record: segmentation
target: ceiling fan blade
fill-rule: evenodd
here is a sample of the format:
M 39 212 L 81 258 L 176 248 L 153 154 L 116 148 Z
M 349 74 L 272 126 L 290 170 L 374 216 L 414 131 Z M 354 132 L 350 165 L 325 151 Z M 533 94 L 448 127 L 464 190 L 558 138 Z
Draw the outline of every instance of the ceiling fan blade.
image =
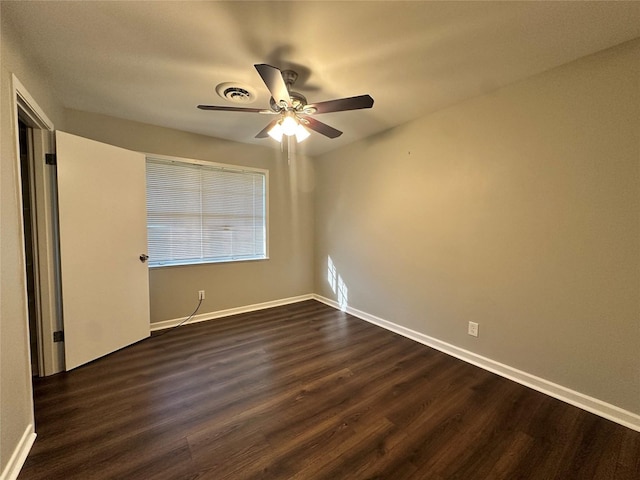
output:
M 280 119 L 281 118 L 276 118 L 276 119 L 272 121 L 262 130 L 254 137 L 257 138 L 265 138 L 269 136 L 268 133 L 275 125 Z
M 225 106 L 201 105 L 199 105 L 196 107 L 202 110 L 225 111 L 239 112 L 254 113 L 262 113 L 265 111 L 264 109 L 252 108 L 235 107 Z
M 314 109 L 317 114 L 334 112 L 351 110 L 371 108 L 374 102 L 373 98 L 369 95 L 361 95 L 357 96 L 326 101 L 307 105 L 305 108 L 310 107 Z
M 339 137 L 343 132 L 336 129 L 328 125 L 313 118 L 305 116 L 306 117 L 301 117 L 301 120 L 304 125 L 305 126 L 321 134 L 333 139 Z
M 285 82 L 282 76 L 282 72 L 277 68 L 267 64 L 256 64 L 255 67 L 271 94 L 276 103 L 279 104 L 284 100 L 289 107 L 291 104 L 291 99 Z

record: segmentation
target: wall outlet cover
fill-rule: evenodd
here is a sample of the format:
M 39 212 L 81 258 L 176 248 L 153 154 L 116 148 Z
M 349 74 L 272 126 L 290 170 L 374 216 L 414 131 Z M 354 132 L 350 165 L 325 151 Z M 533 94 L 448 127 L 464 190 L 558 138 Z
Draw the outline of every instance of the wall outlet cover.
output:
M 478 337 L 479 329 L 479 324 L 475 322 L 469 322 L 468 325 L 468 334 L 472 336 Z

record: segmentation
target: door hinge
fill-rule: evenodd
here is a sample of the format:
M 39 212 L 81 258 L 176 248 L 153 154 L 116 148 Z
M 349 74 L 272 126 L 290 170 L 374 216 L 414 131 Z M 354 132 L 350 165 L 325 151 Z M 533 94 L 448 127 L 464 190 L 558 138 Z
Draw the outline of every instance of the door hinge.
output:
M 62 331 L 57 331 L 53 332 L 53 341 L 56 342 L 63 342 L 64 340 L 64 332 Z
M 56 154 L 54 153 L 46 153 L 45 156 L 45 164 L 50 165 L 57 165 L 57 161 Z

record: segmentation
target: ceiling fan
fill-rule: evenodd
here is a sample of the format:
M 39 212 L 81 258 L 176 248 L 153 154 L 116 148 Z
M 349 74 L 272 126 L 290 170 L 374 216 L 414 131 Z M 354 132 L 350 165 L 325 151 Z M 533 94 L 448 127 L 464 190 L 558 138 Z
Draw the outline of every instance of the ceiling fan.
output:
M 279 117 L 270 122 L 266 127 L 257 134 L 255 138 L 265 138 L 269 136 L 281 142 L 283 135 L 290 137 L 295 136 L 298 143 L 310 136 L 308 129 L 313 130 L 329 138 L 338 138 L 343 132 L 315 119 L 311 115 L 368 108 L 373 107 L 374 99 L 369 95 L 362 95 L 309 104 L 303 94 L 290 90 L 299 75 L 293 70 L 282 70 L 267 64 L 256 64 L 255 67 L 271 94 L 269 109 L 206 105 L 198 105 L 198 108 L 204 110 L 242 112 L 276 115 Z

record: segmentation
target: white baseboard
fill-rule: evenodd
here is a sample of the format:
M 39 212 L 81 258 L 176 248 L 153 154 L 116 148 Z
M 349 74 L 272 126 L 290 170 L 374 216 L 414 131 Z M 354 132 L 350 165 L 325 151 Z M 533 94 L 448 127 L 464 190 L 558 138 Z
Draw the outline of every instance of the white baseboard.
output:
M 16 480 L 32 446 L 36 439 L 36 435 L 33 424 L 29 424 L 25 430 L 20 441 L 11 456 L 5 468 L 0 475 L 0 480 Z
M 184 324 L 196 323 L 243 313 L 251 312 L 274 307 L 295 303 L 316 298 L 313 293 L 299 296 L 292 297 L 266 302 L 239 307 L 200 314 L 196 315 Z M 151 331 L 160 330 L 173 327 L 186 320 L 189 317 L 185 317 L 152 323 L 150 326 Z
M 589 396 L 544 379 L 466 350 L 367 313 L 348 306 L 344 309 L 335 301 L 319 295 L 313 295 L 313 298 L 334 308 L 342 310 L 356 317 L 391 331 L 474 365 L 572 405 L 602 417 L 634 430 L 640 432 L 640 415 L 628 411 L 598 399 Z

